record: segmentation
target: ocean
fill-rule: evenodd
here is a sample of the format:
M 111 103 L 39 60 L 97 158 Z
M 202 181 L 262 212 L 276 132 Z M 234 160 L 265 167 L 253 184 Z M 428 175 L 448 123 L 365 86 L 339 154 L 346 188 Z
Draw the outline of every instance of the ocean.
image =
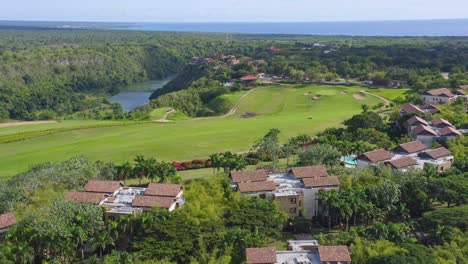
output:
M 198 32 L 238 33 L 251 34 L 275 34 L 320 35 L 373 36 L 468 36 L 468 19 L 455 19 L 453 20 L 425 20 L 403 21 L 380 21 L 346 22 L 302 22 L 280 23 L 134 23 L 130 24 L 125 27 L 118 27 L 117 29 L 152 31 Z
M 5 28 L 11 28 L 16 29 L 21 28 L 42 29 L 40 28 L 57 29 L 96 29 L 107 30 L 111 29 L 122 30 L 163 31 L 188 32 L 235 33 L 252 34 L 283 34 L 306 35 L 323 35 L 368 36 L 468 36 L 468 19 L 448 19 L 444 20 L 369 21 L 353 22 L 282 22 L 260 23 L 235 22 L 225 23 L 161 23 L 137 22 L 133 23 L 127 22 L 59 22 L 37 21 L 0 21 L 0 29 Z

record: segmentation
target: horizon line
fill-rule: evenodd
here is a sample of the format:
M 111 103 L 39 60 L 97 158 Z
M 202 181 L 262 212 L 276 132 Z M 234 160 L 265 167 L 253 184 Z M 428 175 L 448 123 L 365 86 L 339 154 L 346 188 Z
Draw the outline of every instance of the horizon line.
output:
M 103 21 L 81 20 L 20 20 L 0 19 L 0 22 L 60 22 L 83 23 L 154 23 L 181 24 L 197 24 L 220 23 L 280 23 L 338 23 L 361 22 L 402 22 L 433 21 L 439 21 L 462 20 L 468 20 L 468 16 L 467 18 L 434 18 L 412 19 L 393 19 L 371 20 L 327 20 L 305 21 L 240 21 L 188 21 L 184 22 L 172 21 Z

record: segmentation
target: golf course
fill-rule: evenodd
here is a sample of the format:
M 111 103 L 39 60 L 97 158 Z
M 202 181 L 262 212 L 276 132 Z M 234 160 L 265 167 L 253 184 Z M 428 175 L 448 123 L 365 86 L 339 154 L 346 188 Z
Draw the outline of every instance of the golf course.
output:
M 78 155 L 85 155 L 95 160 L 121 162 L 133 159 L 137 155 L 143 155 L 166 161 L 183 160 L 198 158 L 205 158 L 212 153 L 229 150 L 236 152 L 248 151 L 254 142 L 261 137 L 271 128 L 281 129 L 281 140 L 304 133 L 312 135 L 332 126 L 340 126 L 342 121 L 360 112 L 362 104 L 375 105 L 382 101 L 378 97 L 360 93 L 361 87 L 302 85 L 279 85 L 275 86 L 259 87 L 249 93 L 239 92 L 232 101 L 232 106 L 236 105 L 236 109 L 232 114 L 220 117 L 196 118 L 182 121 L 164 122 L 149 121 L 128 123 L 116 121 L 62 121 L 57 123 L 7 127 L 0 128 L 0 139 L 29 133 L 31 135 L 23 140 L 0 143 L 0 178 L 8 178 L 20 172 L 27 170 L 29 165 L 49 161 L 59 161 Z M 158 110 L 154 117 L 158 120 L 165 111 Z

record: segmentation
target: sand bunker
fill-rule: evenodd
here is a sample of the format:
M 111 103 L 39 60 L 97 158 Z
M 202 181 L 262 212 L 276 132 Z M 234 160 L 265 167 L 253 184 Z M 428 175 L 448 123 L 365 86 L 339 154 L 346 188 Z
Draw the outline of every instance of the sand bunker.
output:
M 0 123 L 0 128 L 5 127 L 23 126 L 27 125 L 44 124 L 48 124 L 57 123 L 57 121 L 49 120 L 51 121 L 32 121 L 16 122 L 4 123 Z
M 359 93 L 355 94 L 353 94 L 353 97 L 357 100 L 365 100 L 365 99 L 364 95 L 363 95 Z

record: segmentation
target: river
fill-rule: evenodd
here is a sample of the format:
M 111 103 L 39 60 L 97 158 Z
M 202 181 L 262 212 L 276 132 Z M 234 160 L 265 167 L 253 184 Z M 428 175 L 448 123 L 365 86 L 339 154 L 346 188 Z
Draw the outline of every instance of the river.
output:
M 149 98 L 153 91 L 161 88 L 170 81 L 176 77 L 172 76 L 162 80 L 156 80 L 133 84 L 126 87 L 119 93 L 111 97 L 110 100 L 113 103 L 120 103 L 122 107 L 124 112 L 128 112 L 136 108 L 149 102 Z

